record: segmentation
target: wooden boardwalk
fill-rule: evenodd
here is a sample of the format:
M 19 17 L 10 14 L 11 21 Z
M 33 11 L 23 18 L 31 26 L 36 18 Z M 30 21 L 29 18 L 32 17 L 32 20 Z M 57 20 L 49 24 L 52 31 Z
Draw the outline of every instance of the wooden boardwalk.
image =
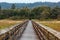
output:
M 26 21 L 22 23 L 15 26 L 8 31 L 4 33 L 1 34 L 0 32 L 1 36 L 0 34 L 0 40 L 60 40 L 60 34 L 57 32 L 48 27 L 44 26 L 39 23 L 29 20 L 27 21 Z
M 33 28 L 31 21 L 30 20 L 24 32 L 19 40 L 39 40 Z

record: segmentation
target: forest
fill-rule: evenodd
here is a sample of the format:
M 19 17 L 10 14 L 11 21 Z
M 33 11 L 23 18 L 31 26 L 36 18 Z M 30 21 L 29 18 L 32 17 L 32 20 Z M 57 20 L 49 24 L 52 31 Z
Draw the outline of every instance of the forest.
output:
M 28 8 L 27 6 L 22 8 L 18 8 L 20 9 L 16 8 L 15 4 L 12 4 L 10 9 L 2 9 L 1 5 L 0 8 L 0 19 L 14 19 L 12 20 L 21 19 L 35 19 L 44 20 L 55 19 L 60 20 L 60 7 L 57 6 L 52 8 L 52 7 L 45 6 L 41 6 L 32 8 Z

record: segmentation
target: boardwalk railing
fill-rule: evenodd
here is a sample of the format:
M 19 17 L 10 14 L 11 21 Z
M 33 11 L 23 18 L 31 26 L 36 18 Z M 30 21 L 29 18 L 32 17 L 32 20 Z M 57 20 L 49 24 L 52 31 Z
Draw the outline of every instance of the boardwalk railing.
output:
M 0 40 L 16 40 L 21 36 L 27 25 L 28 21 L 26 21 L 22 23 L 18 25 L 17 25 L 13 28 L 7 32 L 5 32 L 5 33 L 0 35 Z
M 33 27 L 40 40 L 60 40 L 60 36 L 59 33 L 52 29 L 48 27 L 42 25 L 34 22 L 35 21 L 32 21 Z

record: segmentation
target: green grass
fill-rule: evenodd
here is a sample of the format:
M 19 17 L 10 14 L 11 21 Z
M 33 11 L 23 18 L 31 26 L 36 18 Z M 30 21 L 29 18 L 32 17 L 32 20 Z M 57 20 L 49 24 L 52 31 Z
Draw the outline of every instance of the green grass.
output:
M 44 25 L 54 29 L 55 30 L 60 32 L 60 21 L 40 21 L 40 23 Z
M 0 29 L 3 29 L 14 25 L 18 23 L 21 23 L 22 21 L 10 20 L 0 20 Z

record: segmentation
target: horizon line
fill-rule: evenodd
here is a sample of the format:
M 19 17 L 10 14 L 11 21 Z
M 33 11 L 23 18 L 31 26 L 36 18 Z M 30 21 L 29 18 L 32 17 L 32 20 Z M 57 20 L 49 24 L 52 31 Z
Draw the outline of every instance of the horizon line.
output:
M 0 3 L 19 3 L 19 2 L 0 2 Z M 59 2 L 50 2 L 50 3 L 59 3 L 60 1 Z M 37 3 L 37 2 L 33 2 L 33 3 Z M 46 0 L 45 2 L 47 2 Z M 22 2 L 23 4 L 24 2 Z M 42 3 L 44 3 L 43 1 Z M 20 2 L 21 3 L 21 2 Z

